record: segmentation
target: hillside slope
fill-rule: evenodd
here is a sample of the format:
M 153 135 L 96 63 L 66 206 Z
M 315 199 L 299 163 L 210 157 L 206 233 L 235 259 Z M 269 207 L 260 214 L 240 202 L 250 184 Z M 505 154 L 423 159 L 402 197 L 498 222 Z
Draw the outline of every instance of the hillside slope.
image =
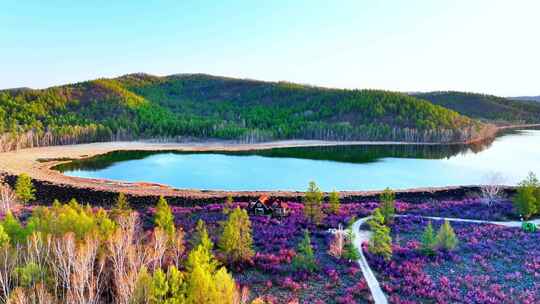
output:
M 516 97 L 508 97 L 508 99 L 514 100 L 527 101 L 531 101 L 540 102 L 540 96 L 520 96 Z
M 427 100 L 433 103 L 455 111 L 463 115 L 478 119 L 485 121 L 500 123 L 540 123 L 540 103 L 529 101 L 522 101 L 489 95 L 450 91 L 448 92 L 439 92 L 417 93 L 411 94 L 412 96 Z
M 160 77 L 143 74 L 132 74 L 113 79 L 101 79 L 39 90 L 19 89 L 0 91 L 0 143 L 3 150 L 21 147 L 115 140 L 147 139 L 178 140 L 189 138 L 217 138 L 252 142 L 283 139 L 372 140 L 394 140 L 414 142 L 444 142 L 467 141 L 481 137 L 487 126 L 450 110 L 404 94 L 383 91 L 330 89 L 280 82 L 279 83 L 236 79 L 197 74 Z

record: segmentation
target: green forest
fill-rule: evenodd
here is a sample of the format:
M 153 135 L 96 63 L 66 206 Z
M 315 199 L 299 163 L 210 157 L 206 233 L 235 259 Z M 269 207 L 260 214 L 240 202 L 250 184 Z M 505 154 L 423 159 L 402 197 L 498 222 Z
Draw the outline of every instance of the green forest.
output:
M 361 140 L 393 140 L 413 142 L 447 142 L 468 141 L 480 137 L 490 129 L 488 125 L 427 101 L 405 94 L 385 91 L 329 89 L 283 82 L 268 82 L 218 77 L 200 74 L 185 74 L 160 77 L 143 74 L 131 74 L 112 79 L 100 79 L 39 90 L 27 89 L 0 90 L 0 148 L 6 150 L 28 147 L 103 141 L 146 139 L 176 141 L 211 139 L 224 139 L 247 143 L 284 139 Z
M 413 94 L 415 97 L 427 100 L 433 103 L 455 111 L 463 115 L 484 121 L 502 124 L 515 124 L 540 123 L 540 103 L 534 101 L 522 100 L 517 100 L 489 95 L 461 92 L 449 91 L 447 92 L 434 92 Z

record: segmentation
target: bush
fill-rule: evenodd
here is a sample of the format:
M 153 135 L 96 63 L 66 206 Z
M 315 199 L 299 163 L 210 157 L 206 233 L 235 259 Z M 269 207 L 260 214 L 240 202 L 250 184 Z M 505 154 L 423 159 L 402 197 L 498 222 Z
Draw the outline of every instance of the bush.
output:
M 514 207 L 520 216 L 521 215 L 524 219 L 528 219 L 532 216 L 537 214 L 540 210 L 540 183 L 537 178 L 535 174 L 531 172 L 526 179 L 519 183 L 517 190 L 517 193 L 513 200 Z
M 19 175 L 16 181 L 15 192 L 19 200 L 23 202 L 23 203 L 27 203 L 30 201 L 35 199 L 35 191 L 31 178 L 27 174 L 23 173 Z

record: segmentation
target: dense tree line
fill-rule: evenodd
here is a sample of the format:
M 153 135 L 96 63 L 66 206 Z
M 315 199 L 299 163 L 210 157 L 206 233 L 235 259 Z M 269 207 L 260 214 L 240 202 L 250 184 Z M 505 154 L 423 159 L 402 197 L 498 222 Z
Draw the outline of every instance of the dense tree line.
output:
M 280 139 L 369 140 L 394 140 L 414 142 L 442 142 L 465 141 L 482 136 L 486 126 L 450 110 L 404 94 L 371 90 L 350 90 L 328 89 L 285 83 L 276 83 L 223 78 L 204 75 L 179 75 L 164 77 L 135 74 L 113 79 L 102 79 L 40 90 L 20 89 L 0 91 L 0 143 L 2 151 L 25 147 L 117 140 L 146 139 L 173 141 L 214 138 L 234 140 L 244 142 L 256 142 Z

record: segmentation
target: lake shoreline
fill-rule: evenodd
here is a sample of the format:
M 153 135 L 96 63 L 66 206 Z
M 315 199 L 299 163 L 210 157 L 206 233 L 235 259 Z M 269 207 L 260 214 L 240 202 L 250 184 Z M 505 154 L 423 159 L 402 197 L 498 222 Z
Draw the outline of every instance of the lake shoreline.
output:
M 169 197 L 181 197 L 185 200 L 189 198 L 195 200 L 215 198 L 221 199 L 228 195 L 241 197 L 246 196 L 252 197 L 264 194 L 283 197 L 297 197 L 302 195 L 303 191 L 230 191 L 191 189 L 178 189 L 167 185 L 145 182 L 129 182 L 101 179 L 92 179 L 67 176 L 52 168 L 60 164 L 79 159 L 83 159 L 116 151 L 154 151 L 158 152 L 171 151 L 193 152 L 228 151 L 244 151 L 261 150 L 277 148 L 330 146 L 353 145 L 447 145 L 439 143 L 381 142 L 359 141 L 350 141 L 344 142 L 312 140 L 289 140 L 250 144 L 241 144 L 224 141 L 212 141 L 181 143 L 162 143 L 145 141 L 127 142 L 109 142 L 32 148 L 0 153 L 0 172 L 7 176 L 14 176 L 24 173 L 29 174 L 36 181 L 50 186 L 55 185 L 60 189 L 67 187 L 76 189 L 109 193 L 123 192 L 129 195 L 145 197 L 149 196 L 156 197 L 161 195 Z M 444 187 L 440 188 L 409 189 L 398 191 L 405 193 L 417 192 L 431 193 L 464 187 Z M 371 196 L 378 191 L 343 191 L 342 196 Z M 515 129 L 540 126 L 538 125 L 500 126 L 499 130 Z

